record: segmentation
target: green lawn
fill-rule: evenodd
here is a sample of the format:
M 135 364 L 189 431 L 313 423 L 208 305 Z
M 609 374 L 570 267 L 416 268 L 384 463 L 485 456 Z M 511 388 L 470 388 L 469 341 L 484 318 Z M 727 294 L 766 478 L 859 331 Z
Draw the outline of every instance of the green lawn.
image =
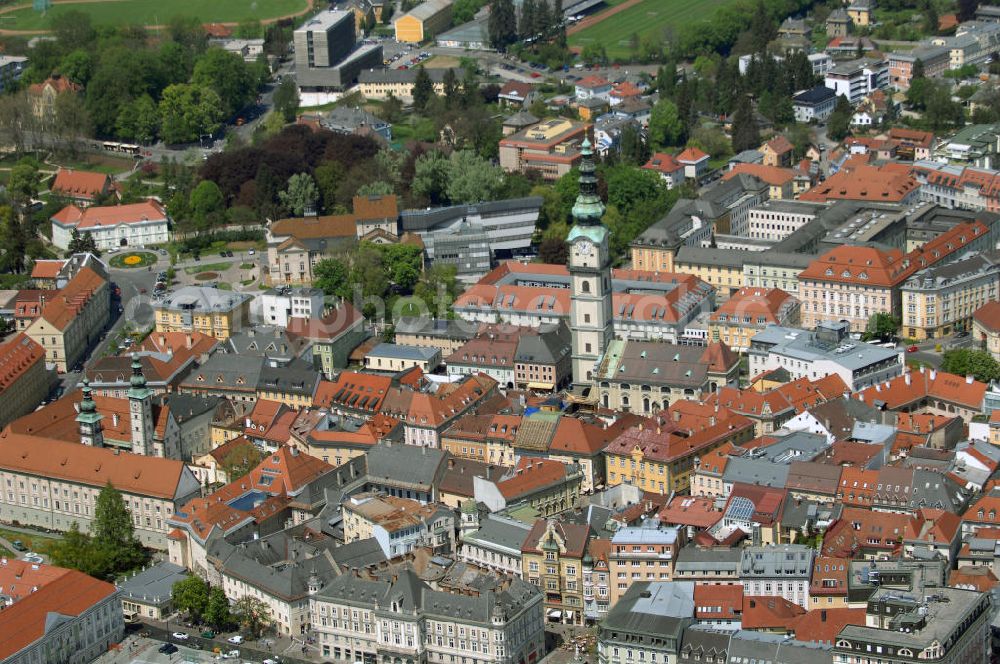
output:
M 668 26 L 681 27 L 688 24 L 709 19 L 718 7 L 731 3 L 734 0 L 699 0 L 695 2 L 688 0 L 642 0 L 644 1 L 608 18 L 569 37 L 569 45 L 581 48 L 591 44 L 598 43 L 604 46 L 609 58 L 626 58 L 632 53 L 631 43 L 633 35 L 638 35 L 640 43 L 647 36 L 662 38 L 662 29 Z
M 6 15 L 14 18 L 2 21 L 4 29 L 27 30 L 43 30 L 48 28 L 52 17 L 71 10 L 84 12 L 90 15 L 95 25 L 164 25 L 174 16 L 196 17 L 200 22 L 237 22 L 253 19 L 267 19 L 297 13 L 306 9 L 308 0 L 218 0 L 208 3 L 199 3 L 188 0 L 118 0 L 103 2 L 86 2 L 67 4 L 56 4 L 44 14 L 39 13 L 29 6 Z
M 231 266 L 231 262 L 225 262 L 223 263 L 211 263 L 209 264 L 192 266 L 184 268 L 185 273 L 192 275 L 207 272 L 223 272 Z
M 19 539 L 30 551 L 38 553 L 47 553 L 48 546 L 62 538 L 57 535 L 53 535 L 49 536 L 40 534 L 31 535 L 1 528 L 0 529 L 0 536 L 12 542 Z M 26 552 L 14 552 L 12 555 L 22 556 Z

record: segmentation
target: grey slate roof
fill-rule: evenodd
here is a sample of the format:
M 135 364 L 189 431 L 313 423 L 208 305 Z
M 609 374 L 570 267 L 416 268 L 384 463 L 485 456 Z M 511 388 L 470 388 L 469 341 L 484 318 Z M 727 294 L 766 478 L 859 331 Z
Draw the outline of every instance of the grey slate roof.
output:
M 207 361 L 199 367 L 193 370 L 180 386 L 194 389 L 205 389 L 210 390 L 217 389 L 236 388 L 254 391 L 258 383 L 263 365 L 263 361 L 257 361 L 234 354 L 216 353 L 209 357 Z M 204 376 L 203 382 L 198 380 L 198 376 Z
M 424 487 L 429 490 L 434 486 L 441 472 L 446 453 L 439 449 L 408 445 L 391 445 L 382 443 L 374 446 L 366 453 L 368 474 L 370 480 L 376 483 L 386 479 Z
M 221 397 L 180 394 L 174 393 L 169 396 L 168 401 L 170 416 L 179 422 L 184 422 L 193 418 L 214 410 L 222 400 Z
M 523 522 L 498 515 L 486 515 L 481 521 L 479 529 L 465 535 L 464 539 L 475 543 L 486 548 L 503 549 L 520 553 L 521 547 L 531 530 L 531 526 Z
M 500 605 L 508 617 L 520 613 L 526 603 L 538 596 L 540 589 L 516 577 L 512 578 L 508 587 L 500 592 L 489 591 L 477 596 L 472 596 L 433 590 L 410 569 L 404 569 L 395 577 L 395 581 L 371 580 L 348 574 L 337 577 L 318 593 L 317 597 L 342 602 L 370 606 L 375 603 L 382 607 L 388 607 L 397 602 L 402 613 L 422 612 L 425 616 L 446 619 L 455 619 L 489 625 L 492 610 L 496 604 Z
M 675 567 L 678 571 L 717 571 L 721 570 L 734 572 L 738 571 L 742 553 L 740 548 L 717 547 L 705 548 L 690 544 L 679 550 Z
M 683 629 L 692 622 L 695 610 L 694 597 L 694 583 L 687 581 L 670 582 L 635 582 L 610 610 L 601 624 L 602 631 L 625 632 L 629 643 L 644 644 L 670 636 L 680 637 Z
M 416 361 L 430 361 L 441 352 L 435 348 L 420 347 L 388 343 L 380 343 L 371 350 L 367 355 L 374 356 L 378 356 L 397 359 Z
M 188 577 L 189 573 L 185 568 L 167 561 L 161 561 L 127 577 L 116 584 L 124 597 L 151 604 L 161 604 L 171 600 L 173 584 Z
M 832 662 L 832 650 L 830 646 L 811 642 L 796 641 L 779 634 L 739 630 L 730 638 L 728 662 L 770 662 L 774 664 L 820 664 Z

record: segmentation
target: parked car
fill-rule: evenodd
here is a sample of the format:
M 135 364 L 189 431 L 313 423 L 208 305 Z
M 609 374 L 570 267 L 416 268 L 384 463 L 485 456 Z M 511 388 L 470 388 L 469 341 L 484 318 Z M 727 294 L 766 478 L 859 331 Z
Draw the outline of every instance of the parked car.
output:
M 969 336 L 969 332 L 965 330 L 962 330 L 955 333 L 954 338 L 963 338 Z
M 237 634 L 226 639 L 228 642 L 237 645 L 242 644 L 243 640 L 242 636 Z
M 238 659 L 240 656 L 240 650 L 231 650 L 222 654 L 221 657 L 223 659 Z
M 212 639 L 216 636 L 215 635 L 214 631 L 210 630 L 206 630 L 201 633 L 201 637 L 204 638 L 208 639 Z
M 912 353 L 914 353 L 919 351 L 919 347 L 915 345 L 911 345 L 911 346 L 907 348 L 907 352 Z
M 188 634 L 180 632 L 173 632 L 171 635 L 174 639 L 179 640 L 188 640 L 189 636 Z
M 178 652 L 177 646 L 171 643 L 165 643 L 157 650 L 163 654 L 172 654 Z
M 28 550 L 27 546 L 25 546 L 21 540 L 15 540 L 11 542 L 12 547 L 17 551 L 23 552 Z

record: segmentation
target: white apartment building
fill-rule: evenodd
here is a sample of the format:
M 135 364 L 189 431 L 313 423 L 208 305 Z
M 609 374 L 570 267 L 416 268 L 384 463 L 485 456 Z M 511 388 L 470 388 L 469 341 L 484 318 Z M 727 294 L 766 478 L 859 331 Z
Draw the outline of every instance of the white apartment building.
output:
M 781 597 L 808 610 L 812 566 L 815 550 L 805 545 L 786 544 L 777 546 L 751 546 L 742 550 L 739 572 L 745 595 L 773 597 Z
M 542 592 L 538 588 L 518 578 L 504 578 L 497 589 L 472 595 L 433 590 L 411 570 L 405 569 L 377 581 L 357 574 L 343 574 L 324 585 L 318 578 L 309 586 L 311 621 L 322 657 L 374 664 L 448 664 L 460 662 L 480 664 L 519 664 L 539 661 L 545 654 Z
M 518 577 L 522 576 L 521 547 L 531 530 L 530 526 L 521 521 L 498 515 L 488 514 L 480 521 L 478 529 L 462 533 L 458 555 L 459 559 L 492 571 L 498 571 Z M 464 524 L 467 516 L 477 516 L 472 512 L 479 510 L 473 500 L 462 505 Z
M 784 200 L 768 200 L 761 205 L 750 210 L 748 214 L 748 220 L 746 236 L 750 238 L 779 241 L 798 230 L 814 219 L 825 206 L 813 203 Z
M 865 97 L 877 89 L 886 89 L 889 85 L 889 72 L 887 60 L 867 57 L 840 63 L 829 70 L 825 76 L 824 84 L 835 92 L 837 96 L 846 95 L 852 105 L 856 105 Z
M 804 377 L 813 380 L 832 374 L 839 375 L 853 392 L 878 383 L 888 381 L 903 373 L 902 351 L 848 339 L 848 323 L 824 322 L 817 326 L 814 332 L 771 325 L 751 339 L 749 355 L 749 373 L 752 377 L 777 368 L 785 368 L 793 381 Z
M 273 325 L 286 328 L 290 318 L 322 318 L 324 310 L 324 294 L 322 290 L 316 288 L 302 287 L 297 288 L 283 287 L 264 292 L 258 299 L 260 306 L 259 314 L 264 324 Z

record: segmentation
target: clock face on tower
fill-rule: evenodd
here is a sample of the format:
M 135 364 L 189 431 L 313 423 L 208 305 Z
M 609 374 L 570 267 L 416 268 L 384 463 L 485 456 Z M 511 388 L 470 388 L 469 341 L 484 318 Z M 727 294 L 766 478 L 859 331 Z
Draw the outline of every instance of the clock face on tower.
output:
M 593 246 L 592 243 L 586 240 L 582 240 L 584 241 L 579 242 L 577 246 L 580 255 L 585 256 L 590 256 L 593 250 Z

